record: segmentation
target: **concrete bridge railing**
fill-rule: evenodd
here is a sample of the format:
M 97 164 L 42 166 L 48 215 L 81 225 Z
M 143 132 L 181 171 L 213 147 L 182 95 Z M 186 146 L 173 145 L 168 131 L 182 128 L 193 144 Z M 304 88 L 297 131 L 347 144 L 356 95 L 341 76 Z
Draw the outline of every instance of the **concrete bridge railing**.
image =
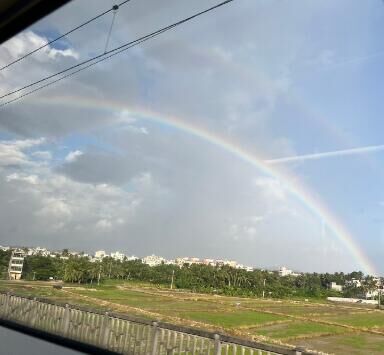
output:
M 277 354 L 292 355 L 307 354 L 307 353 L 274 345 L 263 344 L 229 336 L 171 324 L 111 313 L 104 313 L 83 308 L 76 308 L 47 301 L 42 299 L 21 297 L 5 293 L 0 293 L 0 320 L 14 323 L 20 326 L 40 330 L 38 331 L 78 342 L 119 354 L 168 355 L 174 355 L 178 354 L 187 355 L 205 354 L 210 355 L 268 355 Z

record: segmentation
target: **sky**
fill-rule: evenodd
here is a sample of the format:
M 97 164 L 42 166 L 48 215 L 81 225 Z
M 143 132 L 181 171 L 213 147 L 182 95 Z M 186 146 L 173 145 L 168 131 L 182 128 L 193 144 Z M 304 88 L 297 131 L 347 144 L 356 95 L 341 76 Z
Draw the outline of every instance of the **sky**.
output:
M 143 256 L 154 253 L 169 258 L 189 256 L 232 259 L 250 266 L 274 268 L 284 265 L 295 270 L 325 272 L 360 270 L 383 274 L 384 220 L 383 80 L 384 46 L 381 39 L 384 26 L 384 3 L 379 0 L 302 1 L 276 0 L 237 0 L 69 78 L 0 109 L 0 245 L 42 246 L 59 250 L 63 248 L 89 252 L 101 249 Z M 112 13 L 0 72 L 0 93 L 6 93 L 103 52 L 112 17 Z M 132 0 L 118 10 L 109 42 L 110 49 L 216 4 L 219 1 L 204 0 Z M 0 46 L 0 67 L 107 9 L 114 2 L 75 0 Z

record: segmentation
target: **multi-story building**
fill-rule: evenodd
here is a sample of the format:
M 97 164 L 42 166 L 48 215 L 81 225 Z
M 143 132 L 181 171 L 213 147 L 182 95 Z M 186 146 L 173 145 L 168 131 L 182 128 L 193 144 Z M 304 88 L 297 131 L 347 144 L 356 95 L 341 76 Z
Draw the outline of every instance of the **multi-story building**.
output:
M 185 264 L 189 265 L 196 264 L 201 264 L 206 265 L 217 266 L 221 267 L 225 265 L 235 268 L 243 268 L 243 266 L 238 264 L 236 261 L 221 260 L 209 259 L 201 259 L 194 257 L 180 257 L 175 259 L 175 264 L 181 267 Z
M 45 248 L 39 247 L 36 247 L 32 248 L 28 248 L 28 250 L 27 255 L 32 256 L 38 255 L 43 256 L 48 256 L 52 253 L 50 251 Z
M 278 272 L 279 272 L 279 276 L 286 276 L 297 277 L 303 274 L 290 270 L 285 267 L 281 267 Z
M 100 251 L 96 251 L 95 254 L 95 258 L 100 260 L 108 256 L 104 250 L 98 250 Z
M 231 266 L 229 267 L 237 268 L 237 264 L 238 265 L 236 261 L 229 261 L 225 260 L 224 263 L 224 265 Z
M 175 264 L 181 267 L 185 264 L 189 265 L 196 264 L 201 264 L 204 262 L 199 259 L 200 258 L 192 257 L 180 257 L 175 259 Z
M 361 280 L 353 278 L 352 279 L 345 282 L 346 286 L 348 286 L 361 287 L 362 285 L 362 284 Z
M 146 264 L 147 264 L 152 267 L 154 266 L 161 265 L 164 261 L 165 263 L 165 259 L 161 257 L 154 255 L 149 255 L 151 256 L 147 256 L 143 258 L 142 257 L 142 262 Z
M 128 256 L 127 255 L 126 260 L 129 261 L 139 260 L 139 258 L 133 255 L 132 256 Z
M 116 253 L 111 253 L 111 257 L 115 260 L 122 261 L 120 262 L 124 261 L 125 256 L 124 254 L 119 252 L 119 251 L 114 252 Z
M 343 290 L 343 286 L 342 285 L 338 285 L 336 282 L 332 282 L 329 284 L 329 288 L 332 290 L 333 290 L 341 292 Z
M 203 259 L 202 263 L 205 265 L 208 265 L 215 266 L 215 260 L 213 259 Z
M 292 275 L 293 273 L 293 271 L 289 269 L 288 270 L 285 266 L 281 266 L 283 267 L 280 267 L 278 272 L 279 274 L 279 276 L 285 276 Z
M 25 253 L 22 249 L 17 249 L 12 251 L 12 254 L 9 262 L 8 275 L 10 280 L 20 280 L 21 278 L 23 268 Z

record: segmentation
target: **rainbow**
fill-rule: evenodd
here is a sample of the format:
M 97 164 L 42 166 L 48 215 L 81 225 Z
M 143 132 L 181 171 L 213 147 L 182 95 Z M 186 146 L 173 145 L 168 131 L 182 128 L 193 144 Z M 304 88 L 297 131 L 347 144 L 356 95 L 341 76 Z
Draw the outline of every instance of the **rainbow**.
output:
M 270 166 L 267 162 L 250 153 L 237 144 L 179 118 L 154 112 L 147 109 L 133 109 L 125 104 L 117 101 L 79 97 L 65 96 L 51 97 L 46 98 L 40 97 L 36 97 L 28 102 L 47 105 L 66 105 L 72 107 L 103 110 L 114 113 L 123 111 L 130 115 L 136 119 L 153 122 L 179 130 L 216 146 L 257 168 L 260 172 L 277 180 L 296 198 L 324 224 L 339 239 L 362 269 L 362 271 L 371 275 L 378 275 L 375 267 L 361 249 L 350 233 L 346 228 L 331 212 L 324 204 L 318 196 L 315 197 L 303 183 L 297 184 L 297 180 L 292 177 L 287 173 L 282 171 L 275 167 Z

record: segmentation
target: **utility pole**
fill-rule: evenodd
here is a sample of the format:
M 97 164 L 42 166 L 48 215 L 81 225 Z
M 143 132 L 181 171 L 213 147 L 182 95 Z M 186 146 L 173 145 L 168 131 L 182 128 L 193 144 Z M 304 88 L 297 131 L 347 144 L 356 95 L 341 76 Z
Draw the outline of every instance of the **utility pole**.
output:
M 263 291 L 262 296 L 264 299 L 265 295 L 265 291 L 266 279 L 263 279 Z
M 111 270 L 112 262 L 110 262 L 109 267 L 109 280 L 111 277 Z
M 33 282 L 35 279 L 36 272 L 33 272 Z
M 98 280 L 97 285 L 99 286 L 100 285 L 101 271 L 101 263 L 100 263 L 98 276 Z
M 175 271 L 173 269 L 172 271 L 171 286 L 170 287 L 171 291 L 173 289 L 174 279 L 174 275 Z

